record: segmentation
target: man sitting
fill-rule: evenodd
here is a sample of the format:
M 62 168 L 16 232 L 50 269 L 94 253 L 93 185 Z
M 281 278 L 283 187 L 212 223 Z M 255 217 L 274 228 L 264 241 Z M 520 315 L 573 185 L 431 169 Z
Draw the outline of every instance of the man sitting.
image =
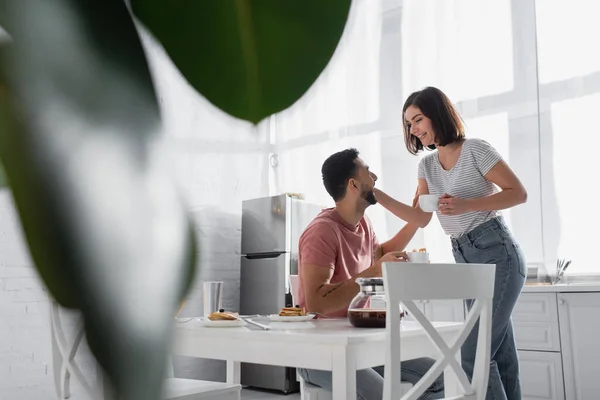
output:
M 405 261 L 406 254 L 402 251 L 415 234 L 418 227 L 407 223 L 392 239 L 380 245 L 369 220 L 364 214 L 366 208 L 377 203 L 373 190 L 377 177 L 359 157 L 357 149 L 348 149 L 329 156 L 322 166 L 322 175 L 324 186 L 335 202 L 335 207 L 323 210 L 306 228 L 299 240 L 299 305 L 309 311 L 333 317 L 346 317 L 350 302 L 359 291 L 359 287 L 354 280 L 359 277 L 382 277 L 382 262 Z M 356 371 L 357 398 L 363 400 L 381 400 L 383 395 L 383 366 Z M 415 384 L 435 362 L 428 357 L 402 362 L 402 380 Z M 331 390 L 332 386 L 331 371 L 299 369 L 299 373 L 307 382 Z M 443 378 L 439 377 L 421 399 L 443 399 Z

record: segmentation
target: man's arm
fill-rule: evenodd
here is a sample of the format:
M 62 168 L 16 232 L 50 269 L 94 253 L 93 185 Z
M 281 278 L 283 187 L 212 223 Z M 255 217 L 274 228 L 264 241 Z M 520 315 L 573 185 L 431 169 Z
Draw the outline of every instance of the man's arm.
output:
M 301 267 L 301 276 L 306 303 L 307 311 L 320 313 L 325 315 L 348 307 L 352 299 L 359 292 L 359 286 L 351 279 L 341 283 L 333 284 L 330 283 L 334 271 L 332 269 L 312 264 L 306 264 Z
M 333 312 L 347 308 L 353 298 L 359 291 L 359 286 L 355 283 L 355 279 L 359 277 L 379 277 L 382 275 L 381 266 L 383 262 L 398 261 L 406 261 L 406 254 L 403 252 L 391 252 L 382 257 L 369 268 L 352 278 L 340 283 L 331 284 L 331 280 L 334 270 L 330 268 L 312 264 L 303 264 L 300 269 L 301 276 L 306 303 L 307 312 L 315 312 L 326 315 Z

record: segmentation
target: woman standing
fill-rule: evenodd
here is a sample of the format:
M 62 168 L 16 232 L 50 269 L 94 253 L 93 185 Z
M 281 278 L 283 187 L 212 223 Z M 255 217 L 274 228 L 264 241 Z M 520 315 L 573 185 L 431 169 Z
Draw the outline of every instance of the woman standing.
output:
M 496 264 L 496 273 L 493 304 L 490 374 L 486 399 L 521 400 L 518 359 L 511 321 L 511 314 L 525 281 L 526 269 L 523 253 L 505 223 L 499 211 L 526 202 L 527 194 L 521 182 L 495 149 L 482 139 L 466 139 L 462 119 L 446 95 L 438 88 L 428 87 L 410 95 L 403 106 L 405 144 L 409 152 L 415 154 L 426 148 L 436 151 L 424 157 L 419 163 L 418 176 L 418 195 L 431 194 L 440 196 L 436 213 L 442 227 L 451 240 L 454 258 L 459 263 Z M 405 221 L 424 227 L 431 221 L 432 214 L 397 201 L 375 188 L 376 198 L 382 206 Z M 462 365 L 468 376 L 472 377 L 476 350 L 477 326 L 471 333 L 462 348 Z

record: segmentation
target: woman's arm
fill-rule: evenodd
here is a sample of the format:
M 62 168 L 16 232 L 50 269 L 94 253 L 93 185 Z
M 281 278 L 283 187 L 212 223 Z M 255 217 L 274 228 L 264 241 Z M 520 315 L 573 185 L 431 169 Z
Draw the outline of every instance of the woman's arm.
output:
M 406 223 L 404 227 L 391 239 L 383 243 L 377 248 L 376 253 L 376 260 L 380 258 L 382 255 L 392 251 L 400 251 L 405 250 L 407 245 L 414 236 L 419 228 L 417 225 Z M 418 204 L 418 198 L 419 194 L 417 189 L 415 195 L 413 199 L 412 207 L 416 207 Z
M 465 199 L 460 199 L 446 194 L 441 197 L 439 203 L 441 215 L 456 215 L 473 211 L 487 211 L 507 209 L 526 202 L 527 198 L 527 191 L 507 163 L 501 160 L 485 175 L 485 178 L 500 187 L 501 191 L 492 195 L 479 198 Z
M 394 237 L 380 245 L 381 254 L 386 254 L 393 251 L 404 251 L 406 247 L 417 231 L 419 227 L 413 224 L 407 223 Z
M 527 202 L 527 192 L 519 179 L 505 161 L 501 160 L 485 175 L 485 178 L 500 187 L 501 191 L 493 195 L 471 200 L 471 207 L 473 211 L 479 211 L 500 210 L 510 208 L 523 203 Z
M 374 193 L 377 200 L 381 205 L 396 216 L 410 224 L 423 228 L 427 226 L 431 219 L 433 213 L 425 212 L 416 204 L 416 207 L 412 207 L 396 200 L 375 187 Z M 426 180 L 422 179 L 418 179 L 418 195 L 428 194 L 429 192 Z

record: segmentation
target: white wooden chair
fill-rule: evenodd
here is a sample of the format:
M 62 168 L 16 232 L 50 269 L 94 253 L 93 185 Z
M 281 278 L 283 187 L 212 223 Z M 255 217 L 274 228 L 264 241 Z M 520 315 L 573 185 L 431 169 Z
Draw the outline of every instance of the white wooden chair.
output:
M 75 357 L 85 333 L 82 319 L 78 321 L 73 341 L 68 341 L 60 316 L 60 307 L 55 301 L 51 300 L 50 305 L 51 329 L 54 377 L 57 399 L 62 400 L 71 398 L 70 377 L 74 376 L 80 384 L 88 398 L 95 400 L 106 400 L 110 398 L 100 367 L 97 367 L 97 377 L 95 385 L 88 381 L 79 366 Z M 175 378 L 171 362 L 167 369 L 167 375 L 164 385 L 164 400 L 240 400 L 241 392 L 241 385 L 199 380 Z
M 103 384 L 100 382 L 95 384 L 88 381 L 75 359 L 75 357 L 85 333 L 82 319 L 79 319 L 76 324 L 74 339 L 69 341 L 65 332 L 60 315 L 60 306 L 55 302 L 51 300 L 50 305 L 51 332 L 54 379 L 56 395 L 59 400 L 67 399 L 71 397 L 71 376 L 74 376 L 83 389 L 85 393 L 90 399 L 97 400 L 102 400 L 100 388 Z
M 385 366 L 384 395 L 382 400 L 415 400 L 425 391 L 446 368 L 446 373 L 453 372 L 457 378 L 459 385 L 456 389 L 459 393 L 451 399 L 485 400 L 489 375 L 490 359 L 492 304 L 495 275 L 495 265 L 475 264 L 427 264 L 405 263 L 384 263 L 383 272 L 386 297 L 386 316 L 387 346 Z M 438 349 L 441 355 L 423 378 L 402 397 L 400 385 L 400 302 L 422 326 Z M 431 299 L 471 299 L 475 300 L 462 329 L 453 342 L 448 345 L 425 316 L 415 304 L 413 300 L 429 300 Z M 479 319 L 479 326 L 474 373 L 471 383 L 456 357 L 462 345 Z

